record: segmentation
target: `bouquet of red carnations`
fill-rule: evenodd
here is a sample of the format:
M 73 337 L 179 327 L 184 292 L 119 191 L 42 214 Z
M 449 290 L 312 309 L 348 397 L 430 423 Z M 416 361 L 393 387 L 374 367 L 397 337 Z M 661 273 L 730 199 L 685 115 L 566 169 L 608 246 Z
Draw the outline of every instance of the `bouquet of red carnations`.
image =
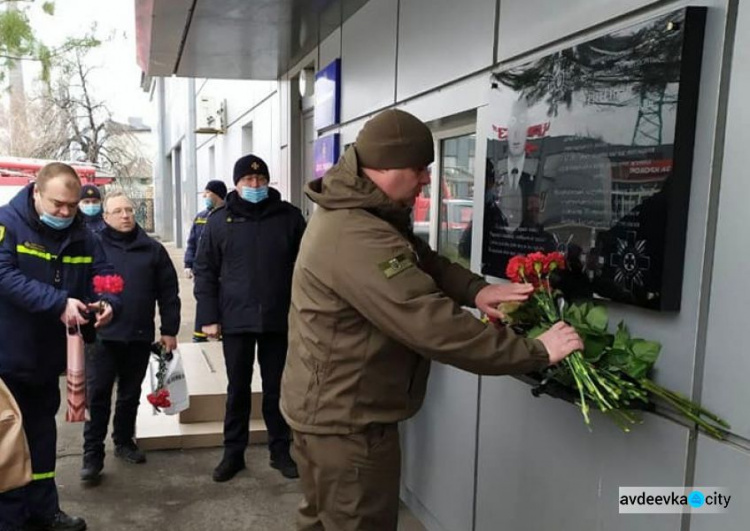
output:
M 171 407 L 170 394 L 166 384 L 166 377 L 169 363 L 172 359 L 172 352 L 165 350 L 159 341 L 151 345 L 151 352 L 158 363 L 158 368 L 155 375 L 156 383 L 152 393 L 147 395 L 147 399 L 152 406 L 158 411 L 162 408 L 167 408 Z
M 584 343 L 584 350 L 575 352 L 558 365 L 547 369 L 541 376 L 542 385 L 551 380 L 572 390 L 585 422 L 590 427 L 590 410 L 591 404 L 609 417 L 626 432 L 641 420 L 636 410 L 656 405 L 665 406 L 714 438 L 722 439 L 730 427 L 727 422 L 681 395 L 657 384 L 647 377 L 660 354 L 661 346 L 658 342 L 632 337 L 623 321 L 619 323 L 614 333 L 610 333 L 606 307 L 588 301 L 583 303 L 569 303 L 561 291 L 554 288 L 551 278 L 566 268 L 564 255 L 556 252 L 547 254 L 538 252 L 514 257 L 507 264 L 506 275 L 512 282 L 532 284 L 535 288 L 528 300 L 522 303 L 509 303 L 501 305 L 500 309 L 505 316 L 505 323 L 528 337 L 535 338 L 561 319 L 574 327 Z

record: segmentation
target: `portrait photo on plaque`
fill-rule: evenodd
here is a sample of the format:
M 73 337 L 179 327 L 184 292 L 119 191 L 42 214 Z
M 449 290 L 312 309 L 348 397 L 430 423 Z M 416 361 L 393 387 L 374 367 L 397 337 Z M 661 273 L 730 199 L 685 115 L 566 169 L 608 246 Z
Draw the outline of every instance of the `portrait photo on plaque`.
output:
M 705 8 L 689 7 L 631 26 L 519 66 L 496 71 L 490 75 L 490 127 L 485 132 L 487 144 L 481 273 L 504 278 L 509 258 L 536 251 L 565 253 L 568 265 L 557 281 L 567 294 L 608 299 L 662 311 L 679 311 L 682 281 L 705 14 Z

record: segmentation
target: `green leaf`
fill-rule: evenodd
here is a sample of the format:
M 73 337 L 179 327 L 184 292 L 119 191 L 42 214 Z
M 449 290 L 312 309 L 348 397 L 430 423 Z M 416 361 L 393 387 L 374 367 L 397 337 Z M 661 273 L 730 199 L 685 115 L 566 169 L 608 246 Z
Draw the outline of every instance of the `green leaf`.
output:
M 618 324 L 614 339 L 613 348 L 620 349 L 627 349 L 630 341 L 630 335 L 627 327 L 623 320 Z
M 583 317 L 584 313 L 580 304 L 571 304 L 568 308 L 565 315 L 566 321 L 570 324 L 575 327 L 582 325 L 584 321 Z
M 606 307 L 595 305 L 589 309 L 586 315 L 586 321 L 593 329 L 601 331 L 606 331 L 608 324 L 608 317 Z
M 635 357 L 644 362 L 650 363 L 652 366 L 658 358 L 661 348 L 661 343 L 654 341 L 650 341 L 642 339 L 635 339 L 631 341 L 631 348 Z
M 42 8 L 43 12 L 50 16 L 54 15 L 55 7 L 55 6 L 54 2 L 49 1 L 42 3 Z
M 584 341 L 584 357 L 592 363 L 598 361 L 602 356 L 609 343 L 609 338 L 605 335 L 598 335 L 588 334 L 582 338 Z
M 646 362 L 637 358 L 632 357 L 628 360 L 628 364 L 623 369 L 628 375 L 635 379 L 639 379 L 644 378 L 652 367 L 653 363 Z
M 631 355 L 628 351 L 620 348 L 612 348 L 607 350 L 600 361 L 596 366 L 610 370 L 611 369 L 616 369 L 623 370 L 627 365 Z

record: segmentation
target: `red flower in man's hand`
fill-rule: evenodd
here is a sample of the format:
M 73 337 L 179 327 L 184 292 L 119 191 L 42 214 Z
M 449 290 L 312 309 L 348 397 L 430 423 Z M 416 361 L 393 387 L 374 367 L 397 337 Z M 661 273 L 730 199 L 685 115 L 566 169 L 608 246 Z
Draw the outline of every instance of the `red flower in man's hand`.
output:
M 114 274 L 112 275 L 97 275 L 93 278 L 94 290 L 98 295 L 107 294 L 118 294 L 122 292 L 124 288 L 124 279 L 119 275 Z
M 566 264 L 564 255 L 559 252 L 553 252 L 546 255 L 543 268 L 544 272 L 548 273 L 557 269 L 565 269 Z
M 159 408 L 166 408 L 171 406 L 171 402 L 169 399 L 169 391 L 165 388 L 161 388 L 154 392 L 147 395 L 147 399 L 154 407 Z
M 520 283 L 525 280 L 526 268 L 526 257 L 518 254 L 510 259 L 506 267 L 506 277 L 515 283 Z
M 96 275 L 94 278 L 94 290 L 98 295 L 102 295 L 106 293 L 112 293 L 114 294 L 121 293 L 125 286 L 125 282 L 120 275 Z

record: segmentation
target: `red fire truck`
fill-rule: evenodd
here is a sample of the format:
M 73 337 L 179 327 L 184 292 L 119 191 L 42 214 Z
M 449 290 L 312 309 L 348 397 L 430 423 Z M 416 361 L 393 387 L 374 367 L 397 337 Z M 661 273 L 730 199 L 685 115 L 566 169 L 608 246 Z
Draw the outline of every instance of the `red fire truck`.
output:
M 54 161 L 38 159 L 8 157 L 0 156 L 0 205 L 6 204 L 19 190 L 34 180 L 38 171 L 45 165 Z M 113 176 L 103 175 L 101 170 L 90 164 L 74 162 L 68 162 L 77 172 L 83 183 L 90 183 L 102 186 L 113 182 Z

